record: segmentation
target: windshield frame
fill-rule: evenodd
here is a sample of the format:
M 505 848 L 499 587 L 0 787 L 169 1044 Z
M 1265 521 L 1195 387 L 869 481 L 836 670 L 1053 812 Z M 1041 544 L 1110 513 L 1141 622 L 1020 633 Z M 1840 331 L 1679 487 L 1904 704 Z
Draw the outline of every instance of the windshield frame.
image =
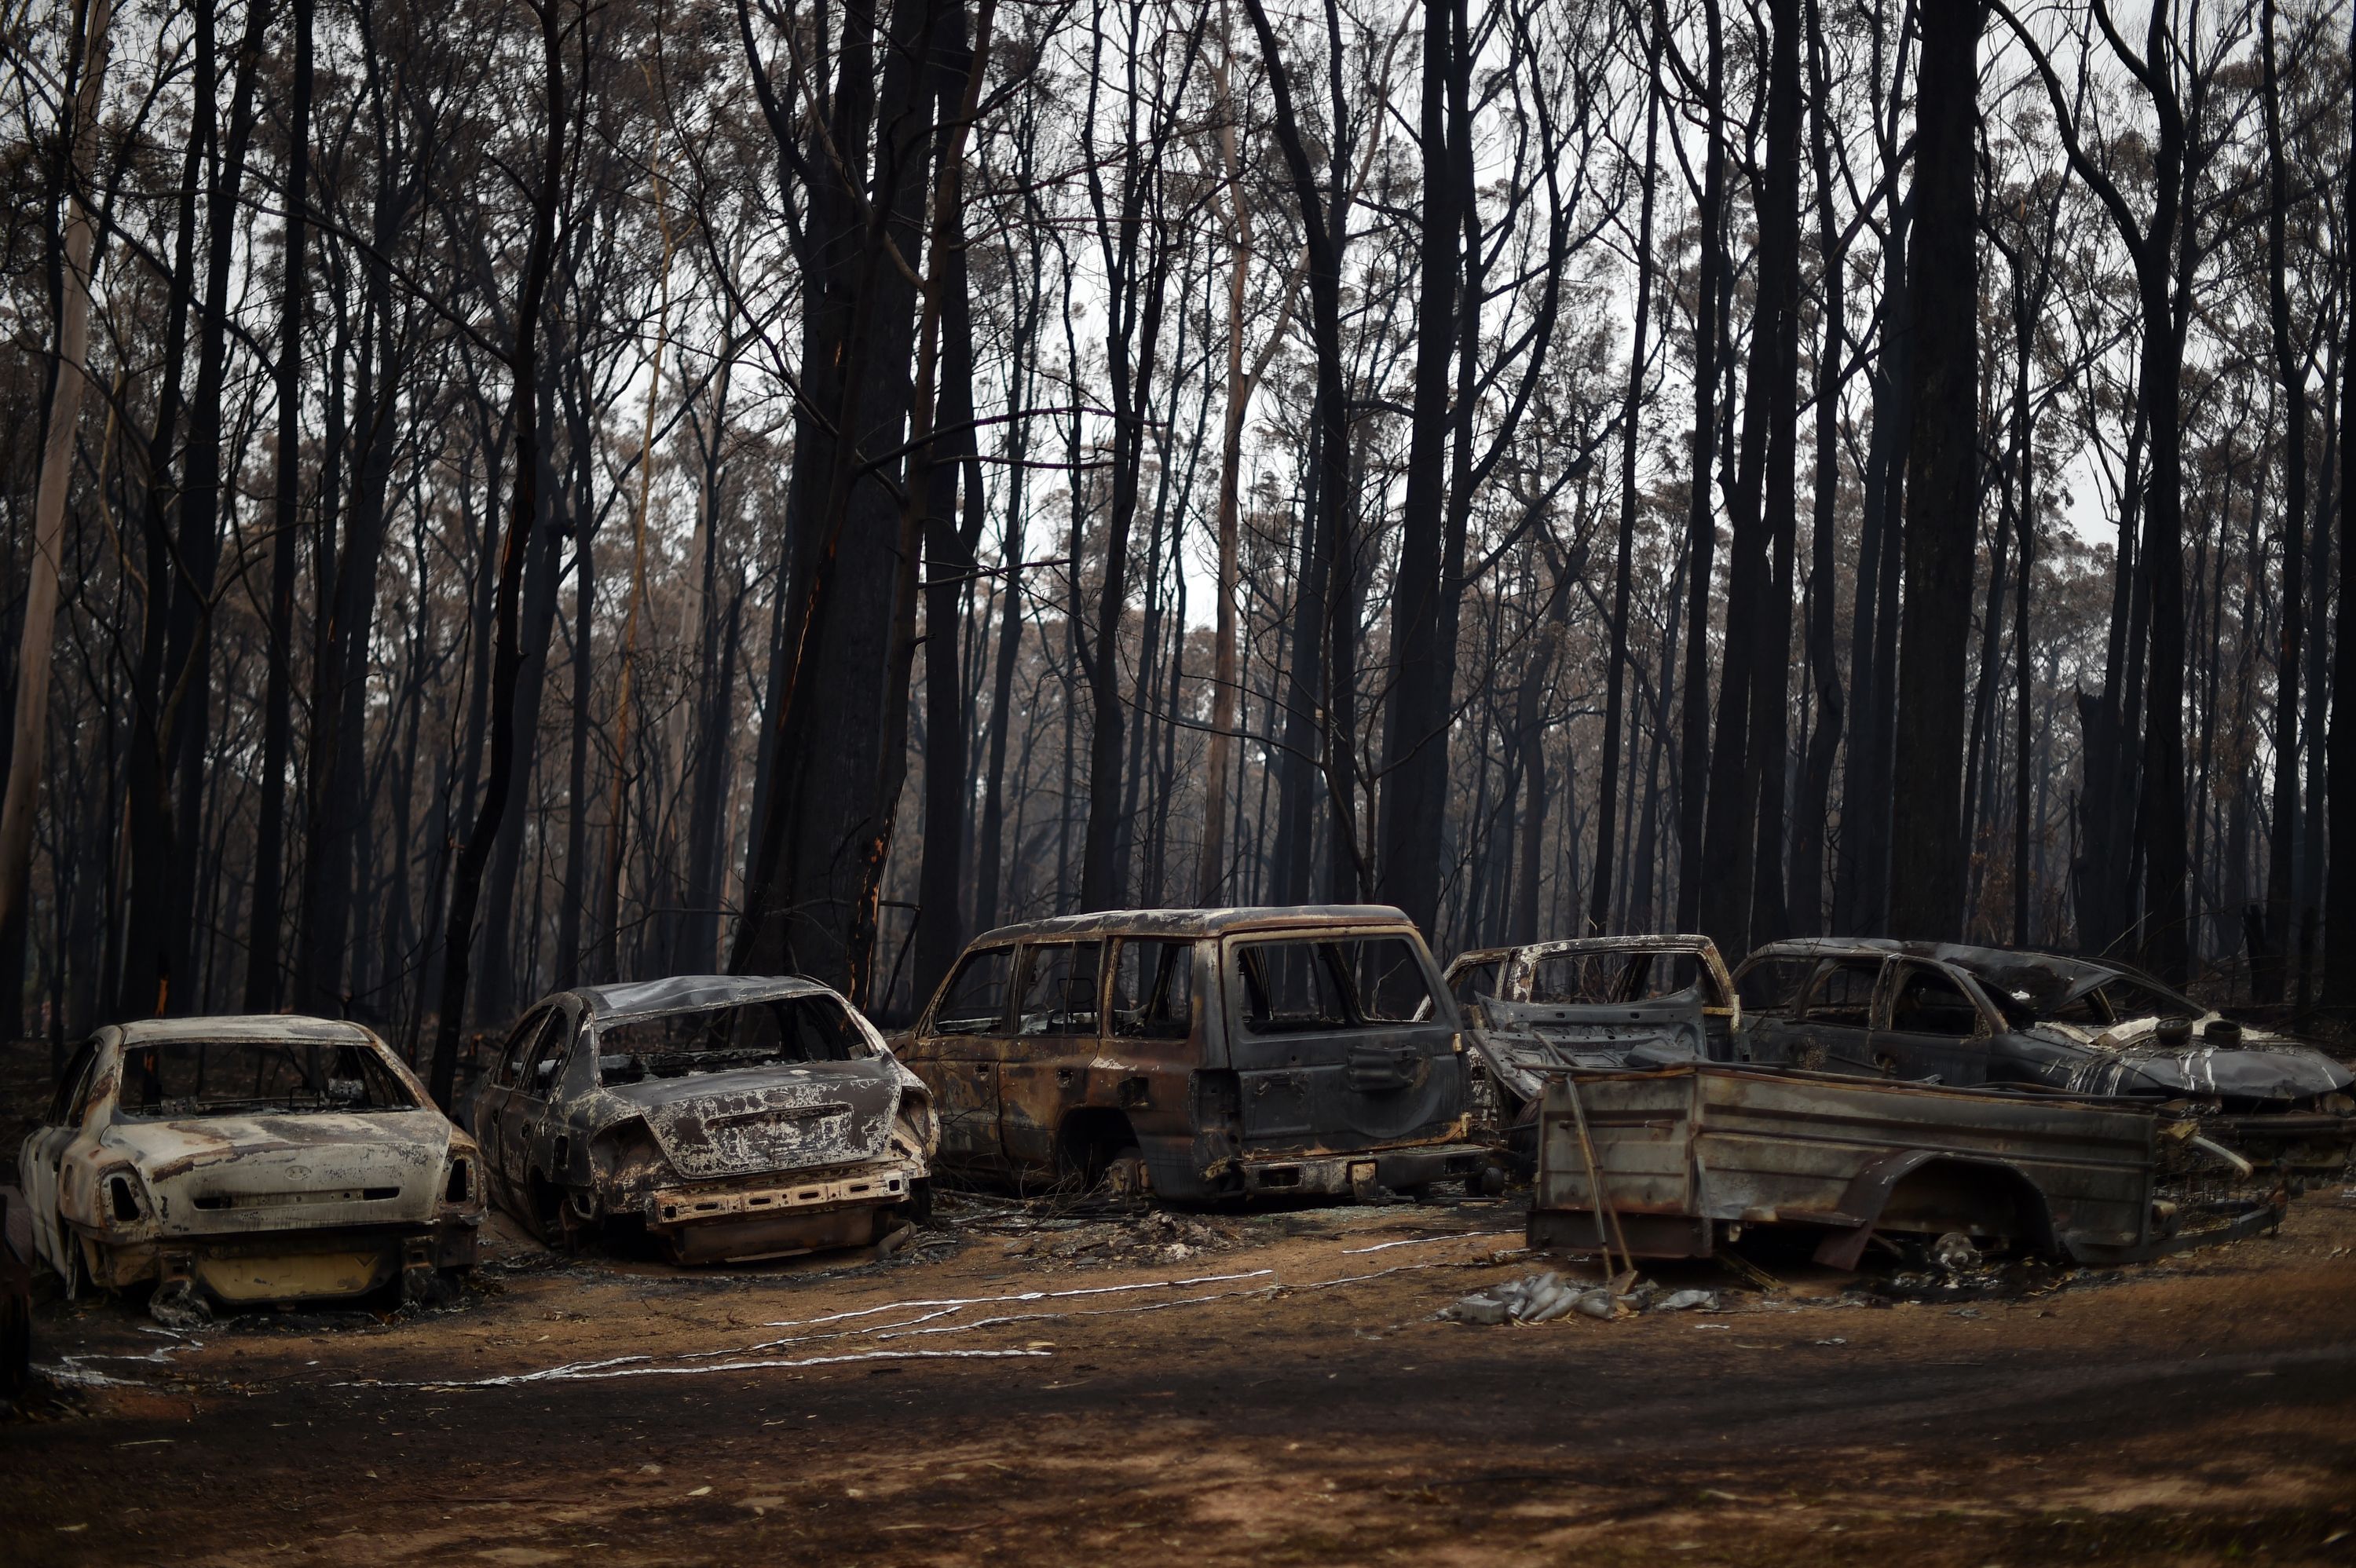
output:
M 406 1114 L 426 1108 L 428 1104 L 381 1042 L 373 1039 L 340 1039 L 305 1035 L 277 1037 L 232 1033 L 216 1036 L 118 1040 L 113 1050 L 109 1111 L 113 1120 L 142 1124 L 266 1115 Z M 209 1102 L 159 1098 L 151 1104 L 133 1104 L 130 1094 L 135 1059 L 144 1051 L 193 1048 L 234 1047 L 256 1051 L 305 1050 L 316 1052 L 355 1051 L 363 1067 L 360 1081 L 380 1103 L 340 1103 L 323 1097 L 316 1103 L 295 1104 L 292 1095 L 254 1095 Z M 353 1081 L 323 1076 L 322 1084 Z
M 878 1061 L 890 1053 L 875 1040 L 857 1011 L 846 999 L 830 990 L 813 989 L 745 997 L 732 1001 L 618 1013 L 593 1013 L 585 1019 L 586 1029 L 575 1034 L 575 1051 L 585 1043 L 591 1083 L 602 1088 L 626 1088 L 652 1082 L 668 1082 L 726 1072 L 781 1068 L 851 1067 Z M 610 1056 L 640 1057 L 645 1052 L 612 1050 L 608 1032 L 631 1026 L 701 1014 L 733 1013 L 750 1008 L 799 1007 L 811 1004 L 830 1004 L 841 1012 L 845 1032 L 856 1049 L 844 1058 L 786 1058 L 772 1051 L 749 1060 L 667 1074 L 642 1068 L 636 1076 L 608 1078 L 607 1061 Z M 751 1047 L 723 1051 L 668 1053 L 681 1056 L 706 1054 L 717 1057 L 755 1056 Z

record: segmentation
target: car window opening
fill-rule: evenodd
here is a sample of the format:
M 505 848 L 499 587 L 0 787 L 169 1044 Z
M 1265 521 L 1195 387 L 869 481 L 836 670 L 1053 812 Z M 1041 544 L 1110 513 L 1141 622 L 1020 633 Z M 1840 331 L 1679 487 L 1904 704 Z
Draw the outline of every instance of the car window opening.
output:
M 142 1117 L 184 1117 L 260 1114 L 412 1110 L 418 1104 L 407 1087 L 372 1049 L 348 1042 L 317 1040 L 163 1040 L 125 1049 L 118 1108 L 125 1115 Z
M 830 996 L 813 995 L 605 1020 L 597 1027 L 598 1074 L 605 1084 L 627 1083 L 784 1063 L 841 1062 L 866 1059 L 871 1053 L 867 1041 L 841 1002 Z
M 1292 940 L 1245 944 L 1236 950 L 1245 987 L 1245 1025 L 1254 1034 L 1301 1032 L 1410 1022 L 1434 1001 L 1427 979 L 1411 944 L 1399 936 L 1352 940 Z

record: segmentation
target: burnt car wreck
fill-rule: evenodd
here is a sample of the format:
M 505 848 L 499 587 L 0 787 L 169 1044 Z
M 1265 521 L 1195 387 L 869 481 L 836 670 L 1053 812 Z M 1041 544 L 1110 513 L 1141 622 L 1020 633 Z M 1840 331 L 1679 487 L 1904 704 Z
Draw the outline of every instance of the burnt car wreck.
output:
M 1660 934 L 1559 940 L 1467 952 L 1450 965 L 1445 980 L 1460 1008 L 1476 1061 L 1475 1102 L 1483 1134 L 1506 1145 L 1517 1168 L 1526 1173 L 1537 1157 L 1537 1107 L 1548 1075 L 1562 1069 L 1664 1066 L 1688 1061 L 1729 1058 L 1743 1016 L 1728 967 L 1711 939 L 1695 934 Z
M 277 1016 L 147 1020 L 102 1029 L 81 1046 L 19 1159 L 37 1253 L 75 1294 L 87 1285 L 119 1291 L 153 1281 L 159 1312 L 262 1302 L 303 1302 L 360 1296 L 398 1283 L 411 1298 L 432 1294 L 439 1273 L 471 1267 L 483 1206 L 477 1147 L 439 1112 L 408 1067 L 370 1031 L 349 1022 Z
M 474 1121 L 499 1204 L 547 1243 L 572 1247 L 608 1225 L 643 1232 L 678 1263 L 745 1261 L 881 1243 L 926 1212 L 936 1131 L 929 1091 L 896 1061 L 872 1027 L 830 987 L 802 978 L 708 976 L 575 989 L 547 997 L 519 1019 L 476 1094 Z
M 1018 1185 L 1103 1185 L 1183 1199 L 1271 1194 L 1417 1192 L 1437 1181 L 1483 1181 L 1492 1160 L 1471 1138 L 1466 1059 L 1457 1012 L 1419 932 L 1399 910 L 1378 906 L 1111 912 L 1007 926 L 974 939 L 900 1048 L 908 1064 L 933 1087 L 942 1117 L 941 1163 L 965 1174 Z
M 2306 1179 L 2328 1179 L 2344 1169 L 2356 1145 L 2356 1101 L 2350 1072 L 2312 1048 L 2231 1021 L 2126 965 L 2018 950 L 1883 940 L 1819 939 L 1775 943 L 1753 952 L 1735 976 L 1746 1019 L 1736 1053 L 1742 1060 L 1965 1088 L 1992 1085 L 2182 1105 L 2201 1117 L 2202 1133 L 2257 1161 Z
M 2280 1220 L 2281 1191 L 2178 1197 L 2179 1178 L 2205 1164 L 2228 1177 L 2252 1175 L 2248 1163 L 2199 1135 L 2193 1117 L 2132 1103 L 1876 1082 L 1797 1069 L 1694 1062 L 1655 1071 L 1553 1074 L 1541 1103 L 1539 1169 L 1527 1229 L 1532 1246 L 1595 1246 L 1634 1257 L 1706 1257 L 1751 1229 L 1792 1229 L 1817 1236 L 1816 1261 L 1853 1270 L 1871 1243 L 1959 1236 L 1976 1249 L 2034 1253 L 2091 1264 L 2143 1261 L 2186 1246 L 2237 1239 Z

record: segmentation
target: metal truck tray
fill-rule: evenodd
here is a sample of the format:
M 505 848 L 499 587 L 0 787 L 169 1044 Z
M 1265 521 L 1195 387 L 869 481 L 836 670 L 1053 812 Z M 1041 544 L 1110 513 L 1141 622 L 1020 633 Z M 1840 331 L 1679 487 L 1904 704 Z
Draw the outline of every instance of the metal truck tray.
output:
M 1802 1225 L 1825 1231 L 1815 1256 L 1833 1267 L 1854 1268 L 1875 1231 L 1930 1236 L 1953 1232 L 2091 1264 L 2131 1261 L 2253 1232 L 2280 1216 L 2277 1203 L 2251 1201 L 2225 1226 L 2190 1232 L 2184 1211 L 2159 1193 L 2163 1140 L 2193 1137 L 2191 1124 L 2151 1109 L 2050 1095 L 1881 1083 L 1810 1072 L 1697 1062 L 1651 1071 L 1558 1073 L 1547 1084 L 1540 1104 L 1537 1179 L 1527 1231 L 1532 1246 L 1594 1247 L 1606 1223 L 1596 1201 L 1597 1179 L 1628 1253 L 1647 1257 L 1706 1256 L 1750 1226 Z

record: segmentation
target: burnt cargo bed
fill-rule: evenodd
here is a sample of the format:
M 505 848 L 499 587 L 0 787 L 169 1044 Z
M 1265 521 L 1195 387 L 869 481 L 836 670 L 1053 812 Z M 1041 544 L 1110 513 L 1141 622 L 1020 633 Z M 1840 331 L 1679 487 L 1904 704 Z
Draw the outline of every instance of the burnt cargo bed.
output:
M 2181 1246 L 2244 1235 L 2279 1217 L 2279 1203 L 2257 1189 L 2201 1216 L 2163 1193 L 2162 1171 L 2179 1160 L 2162 1143 L 2194 1146 L 2227 1175 L 2244 1175 L 2225 1152 L 2198 1140 L 2194 1123 L 2145 1106 L 2009 1092 L 1889 1083 L 1812 1072 L 1696 1062 L 1661 1070 L 1559 1073 L 1547 1085 L 1539 1109 L 1539 1164 L 1527 1231 L 1532 1245 L 1589 1247 L 1598 1243 L 1597 1179 L 1618 1229 L 1607 1236 L 1636 1257 L 1706 1257 L 1751 1227 L 1808 1227 L 1822 1232 L 1818 1261 L 1855 1268 L 1874 1232 L 1927 1236 L 1957 1232 L 1976 1241 L 2092 1264 L 2145 1259 Z

